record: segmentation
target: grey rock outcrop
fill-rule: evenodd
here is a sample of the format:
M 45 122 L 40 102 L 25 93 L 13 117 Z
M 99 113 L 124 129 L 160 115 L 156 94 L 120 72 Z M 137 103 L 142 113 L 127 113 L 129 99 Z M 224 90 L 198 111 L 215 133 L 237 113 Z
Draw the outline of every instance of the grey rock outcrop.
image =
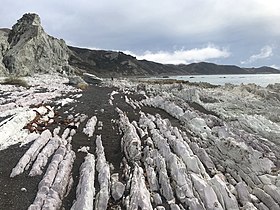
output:
M 79 76 L 70 76 L 68 77 L 69 81 L 70 86 L 71 85 L 86 84 L 88 84 Z
M 8 73 L 6 68 L 3 62 L 2 63 L 3 57 L 4 55 L 7 50 L 9 45 L 8 40 L 8 35 L 10 30 L 8 29 L 0 29 L 0 76 L 4 76 Z
M 60 40 L 50 36 L 46 33 L 41 25 L 40 17 L 36 14 L 32 14 L 28 13 L 23 15 L 12 28 L 12 29 L 8 34 L 0 34 L 0 44 L 1 48 L 0 59 L 0 74 L 4 74 L 7 72 L 13 75 L 18 75 L 22 76 L 27 75 L 31 75 L 34 73 L 51 73 L 56 72 L 69 74 L 75 70 L 68 64 L 69 53 L 70 51 L 65 43 L 62 39 Z
M 97 84 L 103 81 L 102 80 L 102 79 L 92 74 L 87 73 L 83 73 L 83 77 L 84 81 L 90 84 Z

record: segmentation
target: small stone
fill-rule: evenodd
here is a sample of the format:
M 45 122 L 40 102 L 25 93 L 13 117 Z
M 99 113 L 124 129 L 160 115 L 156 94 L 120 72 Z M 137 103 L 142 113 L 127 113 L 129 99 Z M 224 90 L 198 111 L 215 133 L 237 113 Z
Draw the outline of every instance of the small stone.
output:
M 27 189 L 25 188 L 21 188 L 22 193 L 23 192 L 27 192 Z

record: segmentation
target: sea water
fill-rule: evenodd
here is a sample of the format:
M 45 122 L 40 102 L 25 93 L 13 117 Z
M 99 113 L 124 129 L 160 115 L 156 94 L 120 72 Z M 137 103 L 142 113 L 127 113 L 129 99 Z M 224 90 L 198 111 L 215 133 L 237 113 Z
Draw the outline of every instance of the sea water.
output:
M 238 85 L 242 83 L 245 84 L 254 83 L 261 86 L 265 87 L 269 84 L 280 83 L 280 74 L 237 74 L 233 75 L 195 75 L 175 76 L 171 76 L 168 78 L 172 79 L 183 80 L 193 82 L 206 82 L 211 84 L 220 85 L 224 85 L 225 83 L 229 83 L 233 84 Z

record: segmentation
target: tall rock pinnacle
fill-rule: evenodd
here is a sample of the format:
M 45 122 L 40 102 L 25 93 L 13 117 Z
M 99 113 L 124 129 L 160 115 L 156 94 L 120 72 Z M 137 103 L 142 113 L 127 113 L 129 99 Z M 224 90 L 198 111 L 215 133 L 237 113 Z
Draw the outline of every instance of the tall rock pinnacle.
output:
M 13 26 L 6 39 L 1 37 L 0 38 L 0 46 L 4 43 L 6 47 L 4 51 L 3 49 L 0 54 L 2 54 L 3 60 L 2 67 L 3 65 L 6 67 L 6 71 L 10 74 L 19 75 L 29 75 L 35 73 L 51 73 L 55 72 L 64 73 L 62 72 L 69 73 L 73 71 L 72 67 L 68 65 L 69 52 L 70 52 L 66 44 L 63 40 L 60 40 L 46 34 L 41 24 L 40 17 L 36 14 L 27 13 L 29 14 L 24 14 L 22 18 L 18 20 L 16 24 Z

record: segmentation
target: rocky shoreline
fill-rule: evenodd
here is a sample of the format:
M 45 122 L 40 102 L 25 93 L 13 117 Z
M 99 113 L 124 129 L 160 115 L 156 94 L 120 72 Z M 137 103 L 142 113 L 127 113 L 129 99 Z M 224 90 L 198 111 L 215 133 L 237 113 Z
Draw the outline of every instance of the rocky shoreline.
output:
M 251 84 L 238 86 L 231 85 L 212 87 L 164 81 L 155 82 L 131 80 L 106 80 L 98 85 L 91 85 L 83 91 L 67 84 L 69 79 L 56 75 L 38 75 L 25 78 L 29 86 L 21 87 L 10 85 L 0 85 L 1 89 L 0 155 L 1 160 L 0 175 L 0 209 L 156 209 L 280 209 L 280 150 L 279 143 L 280 131 L 279 84 L 271 85 L 265 88 Z

